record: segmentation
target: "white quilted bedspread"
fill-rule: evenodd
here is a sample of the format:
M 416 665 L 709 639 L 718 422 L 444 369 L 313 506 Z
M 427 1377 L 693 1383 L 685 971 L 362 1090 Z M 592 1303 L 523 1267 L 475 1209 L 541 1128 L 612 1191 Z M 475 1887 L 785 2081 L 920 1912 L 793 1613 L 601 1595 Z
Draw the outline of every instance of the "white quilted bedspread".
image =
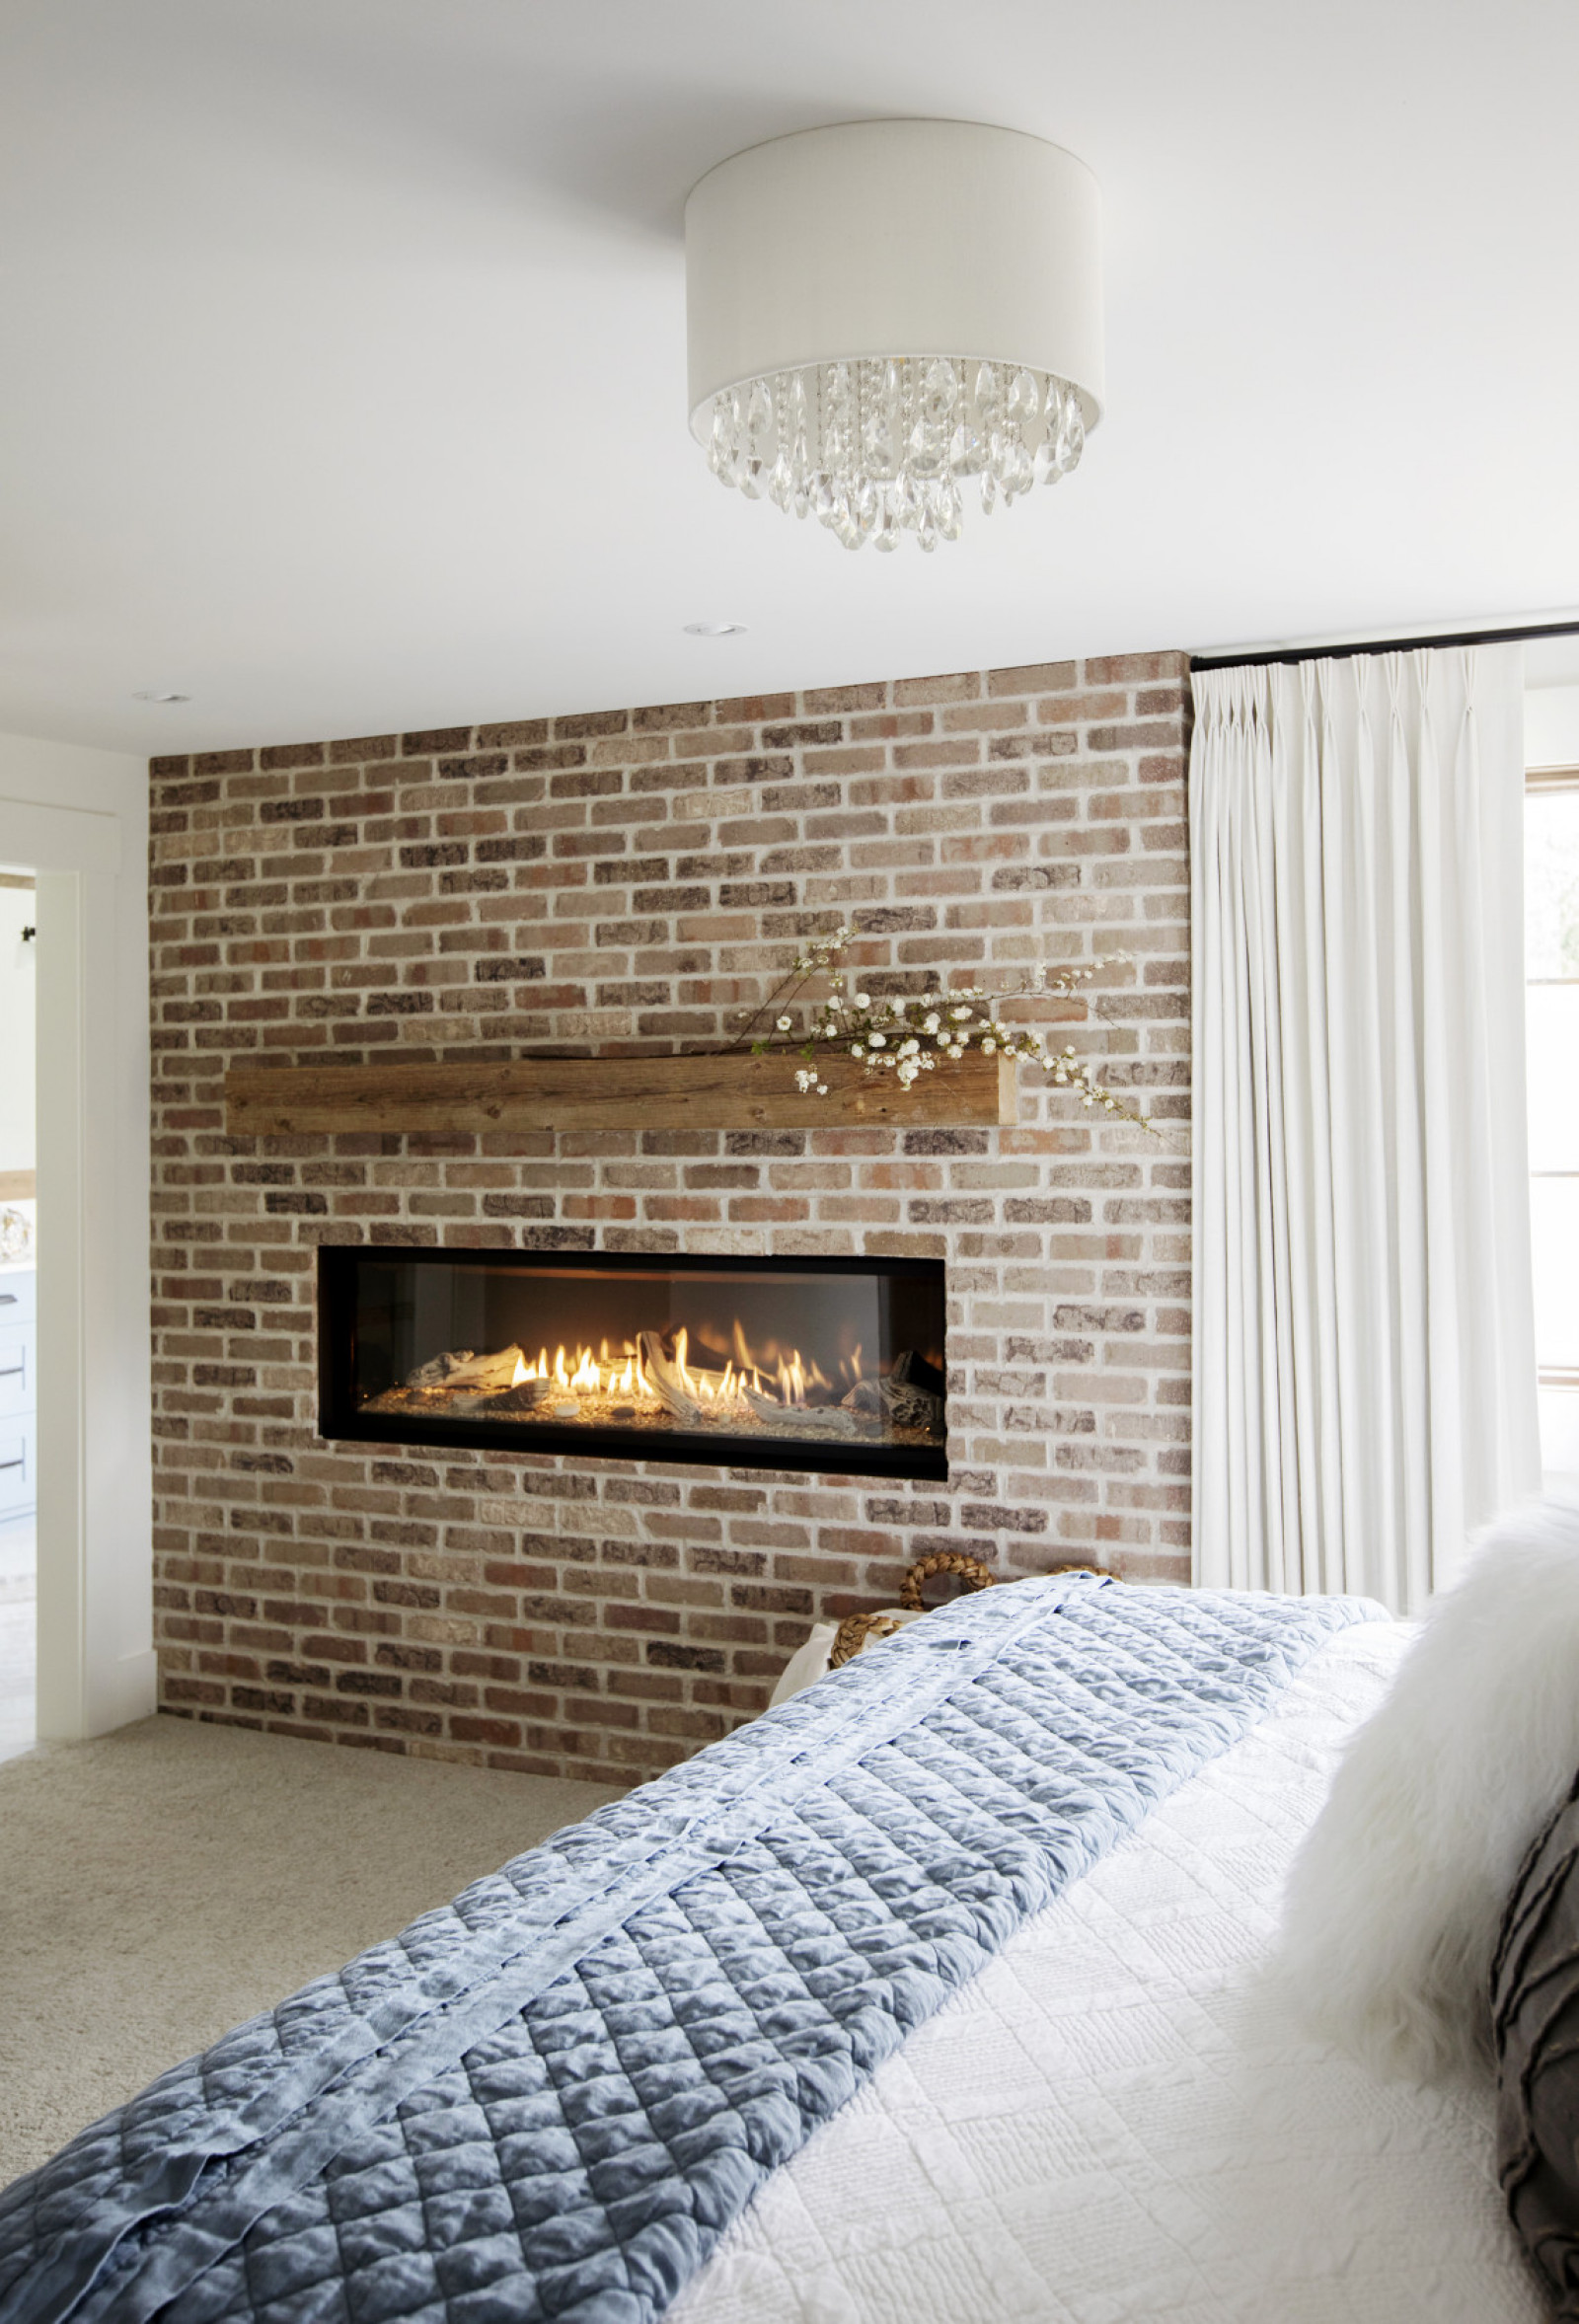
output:
M 1506 2223 L 1492 2174 L 1491 2083 L 1448 2093 L 1381 2083 L 1343 2057 L 1302 2038 L 1265 1968 L 1282 1875 L 1322 1798 L 1344 1737 L 1378 1702 L 1409 1633 L 1380 1622 L 1343 1631 L 1312 1661 L 1268 1720 L 1176 1792 L 1140 1831 L 1018 1934 L 973 1983 L 952 1998 L 771 2182 L 668 2314 L 672 2324 L 1538 2324 L 1545 2313 Z

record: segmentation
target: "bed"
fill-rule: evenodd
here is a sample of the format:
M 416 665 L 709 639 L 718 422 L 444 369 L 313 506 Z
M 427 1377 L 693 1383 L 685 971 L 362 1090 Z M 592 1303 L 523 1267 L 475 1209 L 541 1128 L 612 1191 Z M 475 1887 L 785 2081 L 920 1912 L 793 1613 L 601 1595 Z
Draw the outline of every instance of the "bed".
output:
M 0 2198 L 2 2324 L 942 2324 L 989 2319 L 1287 2324 L 1534 2324 L 1544 2313 L 1501 2212 L 1492 2170 L 1490 2083 L 1441 2093 L 1384 2084 L 1301 2037 L 1265 1960 L 1278 1882 L 1349 1731 L 1384 1692 L 1404 1633 L 1366 1603 L 1150 1590 L 1068 1574 L 999 1589 L 933 1613 L 712 1750 L 564 1833 L 168 2074 Z

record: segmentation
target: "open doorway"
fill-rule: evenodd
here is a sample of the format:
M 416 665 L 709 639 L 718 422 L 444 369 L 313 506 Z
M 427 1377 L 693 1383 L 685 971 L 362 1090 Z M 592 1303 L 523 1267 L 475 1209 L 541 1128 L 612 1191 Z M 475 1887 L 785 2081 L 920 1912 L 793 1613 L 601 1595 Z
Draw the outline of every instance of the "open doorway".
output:
M 37 1285 L 36 1006 L 37 897 L 33 872 L 0 867 L 0 1760 L 33 1748 L 37 1732 Z
M 153 1710 L 149 1205 L 149 937 L 147 900 L 147 766 L 129 758 L 0 733 L 0 871 L 37 880 L 26 964 L 36 982 L 37 1254 L 37 1738 L 53 1744 L 108 1732 Z

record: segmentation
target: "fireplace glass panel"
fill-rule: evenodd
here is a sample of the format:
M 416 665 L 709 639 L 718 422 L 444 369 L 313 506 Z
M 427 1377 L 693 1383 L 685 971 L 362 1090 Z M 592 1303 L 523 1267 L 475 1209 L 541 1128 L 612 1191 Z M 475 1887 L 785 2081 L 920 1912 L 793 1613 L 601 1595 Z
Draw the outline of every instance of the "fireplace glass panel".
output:
M 321 1425 L 326 1437 L 484 1445 L 522 1450 L 918 1476 L 946 1475 L 943 1266 L 931 1260 L 751 1260 L 326 1247 L 320 1251 Z

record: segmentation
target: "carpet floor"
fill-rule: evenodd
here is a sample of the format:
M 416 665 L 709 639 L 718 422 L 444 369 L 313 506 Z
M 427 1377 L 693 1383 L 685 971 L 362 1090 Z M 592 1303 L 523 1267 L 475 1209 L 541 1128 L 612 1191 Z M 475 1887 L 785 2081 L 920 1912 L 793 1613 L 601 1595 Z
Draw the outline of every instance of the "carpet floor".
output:
M 42 1748 L 0 1764 L 0 2185 L 23 2173 L 163 2070 L 414 1917 L 618 1792 L 597 1786 L 486 1771 L 155 1716 L 93 1743 Z

